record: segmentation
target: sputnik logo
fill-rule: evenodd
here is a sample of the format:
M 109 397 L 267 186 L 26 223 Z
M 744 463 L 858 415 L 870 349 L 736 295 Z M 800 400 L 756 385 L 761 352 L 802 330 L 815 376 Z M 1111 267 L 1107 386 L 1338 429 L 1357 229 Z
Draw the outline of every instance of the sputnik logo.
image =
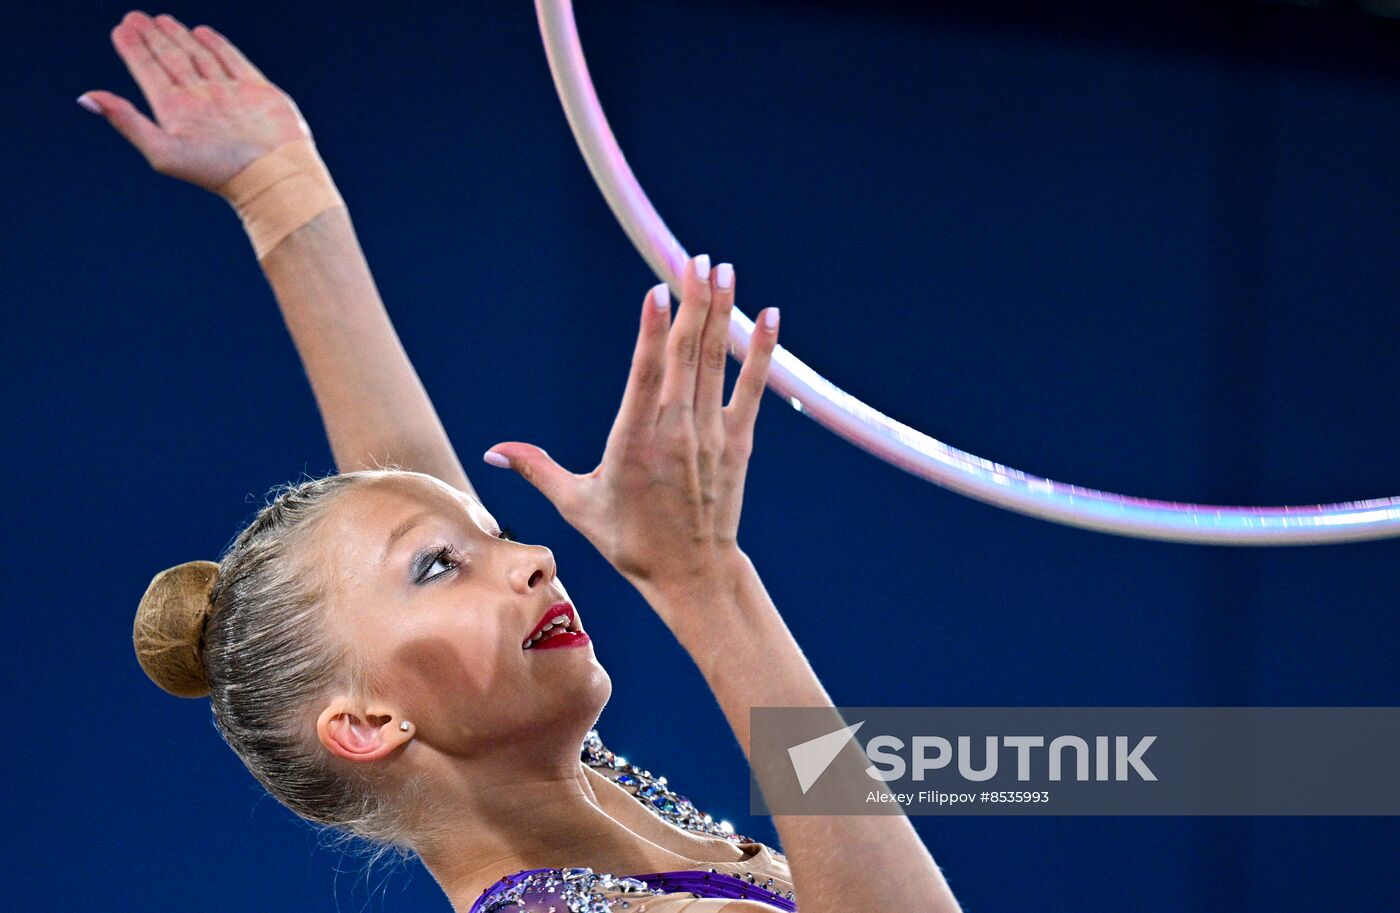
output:
M 788 748 L 788 753 L 798 779 L 801 790 L 804 795 L 835 759 L 865 721 L 861 721 Z

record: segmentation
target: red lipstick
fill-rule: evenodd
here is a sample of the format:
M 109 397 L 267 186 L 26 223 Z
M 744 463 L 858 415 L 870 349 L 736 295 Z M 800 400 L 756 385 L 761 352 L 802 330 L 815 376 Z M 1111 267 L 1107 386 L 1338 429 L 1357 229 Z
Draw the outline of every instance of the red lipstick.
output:
M 591 641 L 579 625 L 573 606 L 567 602 L 560 602 L 551 605 L 536 623 L 522 643 L 522 650 L 552 649 L 571 646 L 580 646 Z

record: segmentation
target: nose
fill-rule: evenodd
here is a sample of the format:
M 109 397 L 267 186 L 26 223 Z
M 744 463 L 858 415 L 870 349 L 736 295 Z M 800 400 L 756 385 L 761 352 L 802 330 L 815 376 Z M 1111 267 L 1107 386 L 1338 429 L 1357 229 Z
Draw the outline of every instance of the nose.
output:
M 516 563 L 512 571 L 512 582 L 518 591 L 529 592 L 538 587 L 549 584 L 556 577 L 556 568 L 554 556 L 549 548 L 539 545 L 524 545 L 516 557 Z

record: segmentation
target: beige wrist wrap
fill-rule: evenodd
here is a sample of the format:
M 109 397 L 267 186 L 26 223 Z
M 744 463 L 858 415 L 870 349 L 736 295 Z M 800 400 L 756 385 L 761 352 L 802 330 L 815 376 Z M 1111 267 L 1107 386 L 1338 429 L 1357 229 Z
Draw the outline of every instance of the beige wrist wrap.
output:
M 268 152 L 244 168 L 217 190 L 236 210 L 260 260 L 287 236 L 323 212 L 345 204 L 310 138 L 287 143 Z

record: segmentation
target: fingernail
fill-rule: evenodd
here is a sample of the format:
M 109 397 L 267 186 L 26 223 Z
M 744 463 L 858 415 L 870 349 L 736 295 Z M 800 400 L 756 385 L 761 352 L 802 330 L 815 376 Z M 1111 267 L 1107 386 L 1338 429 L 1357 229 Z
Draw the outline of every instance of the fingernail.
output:
M 487 450 L 483 456 L 483 460 L 487 463 L 494 466 L 504 468 L 509 468 L 510 464 L 508 458 L 501 454 L 492 450 Z
M 667 283 L 663 282 L 655 286 L 651 291 L 652 303 L 656 310 L 664 312 L 669 308 L 670 302 L 670 291 Z
M 778 307 L 771 307 L 765 311 L 763 322 L 765 327 L 770 330 L 776 329 L 779 323 L 780 312 Z
M 731 263 L 720 263 L 716 269 L 716 280 L 717 286 L 721 289 L 727 290 L 732 287 L 733 279 L 733 268 Z
M 85 109 L 95 114 L 101 114 L 101 109 L 99 105 L 85 94 L 79 96 L 76 100 L 79 105 Z
M 708 254 L 703 254 L 698 256 L 694 260 L 694 267 L 697 278 L 701 280 L 708 280 L 710 268 L 710 258 Z

